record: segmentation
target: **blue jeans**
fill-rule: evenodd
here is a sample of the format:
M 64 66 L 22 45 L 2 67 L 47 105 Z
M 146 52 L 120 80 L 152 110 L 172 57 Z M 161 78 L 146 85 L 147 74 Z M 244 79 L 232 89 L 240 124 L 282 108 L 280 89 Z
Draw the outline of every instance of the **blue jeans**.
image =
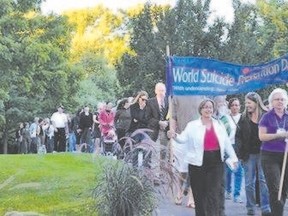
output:
M 258 175 L 260 190 L 260 201 L 261 209 L 262 213 L 266 213 L 271 211 L 269 201 L 269 195 L 267 186 L 260 160 L 260 154 L 250 154 L 248 160 L 244 162 L 243 161 L 243 165 L 245 176 L 245 189 L 247 202 L 246 200 L 246 206 L 247 210 L 255 212 L 256 208 L 255 188 L 256 178 L 256 170 L 258 170 Z
M 76 150 L 76 136 L 74 132 L 70 133 L 69 134 L 69 152 L 77 151 Z
M 225 167 L 225 181 L 226 185 L 225 186 L 226 192 L 231 193 L 232 191 L 232 176 L 234 173 L 234 190 L 233 197 L 235 198 L 239 196 L 240 196 L 241 187 L 242 183 L 243 171 L 242 165 L 239 163 L 237 170 L 235 172 L 231 171 L 231 170 L 226 164 Z

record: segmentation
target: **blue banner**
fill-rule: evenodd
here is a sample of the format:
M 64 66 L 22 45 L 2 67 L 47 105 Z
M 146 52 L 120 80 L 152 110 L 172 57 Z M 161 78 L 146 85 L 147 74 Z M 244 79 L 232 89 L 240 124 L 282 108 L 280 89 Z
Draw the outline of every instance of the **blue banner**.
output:
M 288 55 L 284 56 L 267 63 L 252 66 L 238 65 L 211 59 L 188 57 L 182 57 L 172 56 L 168 57 L 168 62 L 166 70 L 166 80 L 167 92 L 170 95 L 226 95 L 244 93 L 267 87 L 268 85 L 286 83 L 288 79 Z

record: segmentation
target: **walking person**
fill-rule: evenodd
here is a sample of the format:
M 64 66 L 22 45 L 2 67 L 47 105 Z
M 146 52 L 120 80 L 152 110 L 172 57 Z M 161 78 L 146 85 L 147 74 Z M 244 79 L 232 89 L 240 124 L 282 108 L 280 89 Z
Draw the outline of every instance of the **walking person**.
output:
M 146 106 L 148 98 L 148 93 L 145 91 L 140 91 L 130 104 L 130 109 L 131 121 L 130 126 L 128 130 L 128 134 L 133 134 L 136 130 L 141 129 L 147 128 L 148 123 L 145 115 L 147 106 Z M 138 167 L 144 166 L 145 167 L 149 167 L 149 158 L 147 155 L 147 151 L 143 149 L 137 149 L 137 151 L 134 151 L 132 163 L 133 166 Z M 140 143 L 141 143 L 141 141 L 145 139 L 145 136 L 141 133 L 140 132 L 131 137 L 135 142 L 136 145 Z M 125 153 L 126 153 L 131 150 L 129 146 L 128 146 L 124 149 Z M 143 163 L 141 165 L 141 161 L 142 159 Z
M 221 216 L 222 200 L 224 200 L 224 193 L 222 193 L 223 187 L 222 185 L 224 173 L 224 155 L 227 154 L 232 166 L 237 167 L 238 160 L 225 129 L 223 123 L 213 118 L 212 117 L 215 107 L 214 102 L 210 99 L 205 99 L 199 104 L 198 111 L 201 117 L 199 119 L 189 122 L 181 134 L 177 134 L 171 130 L 168 135 L 173 138 L 179 143 L 182 143 L 186 145 L 186 153 L 184 159 L 189 165 L 189 173 L 190 181 L 195 201 L 195 208 L 196 216 Z
M 184 130 L 188 122 L 195 120 L 199 118 L 198 108 L 200 103 L 203 99 L 203 96 L 173 96 L 172 101 L 172 108 L 171 123 L 170 128 L 179 134 Z M 172 147 L 172 151 L 174 158 L 174 163 L 175 167 L 180 174 L 179 179 L 179 185 L 176 185 L 176 191 L 175 205 L 182 205 L 183 197 L 184 195 L 188 195 L 188 199 L 185 207 L 195 208 L 195 204 L 191 188 L 190 183 L 188 172 L 188 164 L 182 160 L 185 154 L 184 145 L 179 145 L 173 140 L 171 140 Z
M 68 136 L 68 120 L 66 115 L 64 112 L 64 106 L 60 105 L 59 105 L 56 113 L 55 111 L 51 117 L 51 121 L 54 129 L 54 151 L 59 152 L 65 152 L 66 150 L 66 136 Z
M 93 120 L 93 115 L 90 111 L 90 108 L 87 106 L 85 106 L 82 113 L 80 115 L 80 119 L 78 132 L 81 132 L 81 145 L 85 144 L 83 145 L 86 147 L 86 151 L 89 152 L 93 152 L 92 145 L 92 141 L 91 136 L 92 132 Z
M 153 131 L 150 134 L 151 139 L 156 142 L 154 152 L 152 152 L 151 161 L 151 168 L 155 170 L 155 174 L 156 178 L 154 181 L 155 185 L 161 184 L 159 179 L 161 168 L 161 161 L 168 161 L 169 158 L 167 133 L 168 129 L 168 121 L 166 118 L 168 111 L 168 100 L 166 96 L 166 88 L 165 84 L 161 83 L 157 83 L 155 86 L 155 96 L 147 101 L 146 118 L 148 123 L 147 127 Z
M 96 154 L 100 154 L 102 152 L 100 144 L 101 139 L 101 135 L 99 119 L 99 115 L 102 111 L 104 109 L 105 105 L 104 103 L 98 103 L 97 105 L 97 109 L 93 114 L 93 135 L 95 140 L 94 141 L 94 146 L 95 152 Z
M 29 129 L 29 123 L 27 122 L 26 121 L 23 125 L 22 141 L 23 149 L 23 153 L 25 154 L 29 153 L 30 146 L 31 140 Z
M 269 195 L 271 208 L 271 216 L 283 216 L 284 206 L 287 198 L 288 188 L 288 177 L 287 162 L 283 165 L 287 168 L 285 168 L 285 173 L 283 183 L 283 189 L 281 193 L 281 197 L 278 201 L 278 194 L 280 186 L 280 178 L 283 164 L 283 160 L 285 152 L 285 148 L 288 137 L 288 115 L 287 108 L 288 100 L 287 91 L 283 89 L 277 88 L 272 91 L 268 99 L 271 110 L 263 115 L 263 116 L 259 123 L 259 137 L 262 142 L 261 149 L 261 160 L 264 173 L 269 191 Z
M 244 170 L 245 182 L 246 201 L 247 215 L 255 215 L 256 211 L 255 187 L 256 179 L 256 170 L 258 170 L 258 174 L 260 190 L 260 204 L 262 215 L 270 215 L 271 209 L 270 209 L 268 188 L 267 187 L 266 182 L 263 171 L 260 161 L 260 148 L 261 142 L 258 133 L 259 133 L 258 126 L 259 121 L 263 114 L 266 110 L 266 108 L 263 104 L 261 97 L 257 93 L 253 92 L 249 92 L 245 97 L 245 109 L 238 123 L 239 127 L 237 127 L 235 141 L 239 146 L 239 158 L 241 159 Z
M 228 136 L 230 135 L 231 131 L 231 126 L 230 126 L 228 117 L 229 111 L 227 104 L 226 95 L 218 95 L 214 97 L 215 106 L 215 110 L 213 116 L 215 119 L 222 122 L 226 130 Z M 224 216 L 225 216 L 225 181 L 226 183 L 225 175 L 223 175 L 223 180 L 221 183 L 222 188 L 221 193 L 222 200 L 220 200 L 220 206 L 221 204 L 219 215 Z M 224 164 L 224 170 L 226 169 L 227 165 L 228 164 Z
M 234 187 L 233 197 L 233 201 L 237 203 L 241 203 L 243 202 L 240 196 L 241 187 L 242 183 L 243 175 L 243 169 L 241 164 L 239 162 L 239 164 L 237 168 L 238 169 L 233 172 L 226 164 L 225 173 L 225 179 L 226 199 L 232 199 L 232 183 Z M 230 114 L 228 115 L 227 116 L 231 130 L 229 137 L 237 156 L 239 154 L 238 151 L 238 146 L 236 142 L 235 141 L 235 136 L 237 127 L 239 127 L 238 124 L 239 121 L 241 116 L 240 109 L 240 102 L 238 98 L 231 98 L 228 103 L 228 107 L 230 110 Z
M 16 131 L 15 136 L 16 140 L 17 152 L 19 154 L 26 154 L 26 151 L 27 147 L 25 146 L 25 142 L 23 142 L 23 138 L 24 126 L 23 122 L 21 122 L 19 123 L 19 127 Z
M 45 132 L 46 138 L 45 146 L 46 146 L 47 153 L 53 153 L 54 145 L 54 129 L 52 124 L 49 118 L 46 118 L 45 121 L 46 124 L 45 125 L 43 128 Z
M 146 115 L 147 104 L 148 98 L 148 93 L 145 91 L 140 91 L 132 102 L 130 106 L 131 120 L 130 126 L 128 132 L 132 134 L 132 133 L 138 129 L 145 128 L 147 128 L 147 124 L 148 124 L 145 114 Z M 133 139 L 138 140 L 135 142 L 138 142 L 142 140 L 143 139 L 143 135 L 139 133 Z
M 39 117 L 35 117 L 34 120 L 34 122 L 30 125 L 29 129 L 31 141 L 29 151 L 29 153 L 34 153 L 35 155 L 38 151 L 38 148 L 40 141 L 38 136 L 40 132 L 39 121 Z
M 131 120 L 130 104 L 127 98 L 123 98 L 119 103 L 117 107 L 115 116 L 114 120 L 115 122 L 116 132 L 118 139 L 118 141 L 122 149 L 123 149 L 125 142 L 124 138 L 123 140 L 122 138 L 126 136 L 127 133 L 130 126 Z

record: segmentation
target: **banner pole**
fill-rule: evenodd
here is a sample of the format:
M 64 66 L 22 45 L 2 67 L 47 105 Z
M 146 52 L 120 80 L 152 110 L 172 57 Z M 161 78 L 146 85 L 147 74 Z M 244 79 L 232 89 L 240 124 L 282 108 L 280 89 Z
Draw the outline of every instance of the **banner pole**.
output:
M 169 119 L 169 130 L 171 129 L 172 123 L 172 96 L 171 93 L 168 98 L 169 107 L 168 111 Z M 170 163 L 171 165 L 173 162 L 173 152 L 172 145 L 172 141 L 170 138 L 169 143 L 169 156 L 168 154 Z M 170 61 L 170 48 L 168 44 L 166 46 L 166 57 L 168 60 L 166 64 L 168 64 L 168 68 L 169 67 Z M 170 89 L 169 92 L 170 93 Z M 166 81 L 167 83 L 167 80 Z
M 288 140 L 286 137 L 285 141 L 286 145 L 285 143 L 285 149 L 283 161 L 281 174 L 279 186 L 278 197 L 278 199 L 280 202 L 281 198 L 283 187 L 284 178 L 286 170 L 287 157 L 288 145 Z
M 170 48 L 168 44 L 166 46 L 166 56 L 169 57 L 170 57 Z

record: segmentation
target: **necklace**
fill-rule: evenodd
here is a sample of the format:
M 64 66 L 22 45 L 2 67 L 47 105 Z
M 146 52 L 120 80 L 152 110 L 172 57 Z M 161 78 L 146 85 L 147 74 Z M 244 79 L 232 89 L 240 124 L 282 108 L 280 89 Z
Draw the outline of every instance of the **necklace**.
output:
M 280 127 L 281 120 L 281 118 L 279 123 L 278 120 L 276 116 L 274 116 L 276 122 L 277 128 L 278 129 L 284 129 L 285 131 L 286 121 L 286 115 L 283 120 L 284 121 L 282 127 Z

